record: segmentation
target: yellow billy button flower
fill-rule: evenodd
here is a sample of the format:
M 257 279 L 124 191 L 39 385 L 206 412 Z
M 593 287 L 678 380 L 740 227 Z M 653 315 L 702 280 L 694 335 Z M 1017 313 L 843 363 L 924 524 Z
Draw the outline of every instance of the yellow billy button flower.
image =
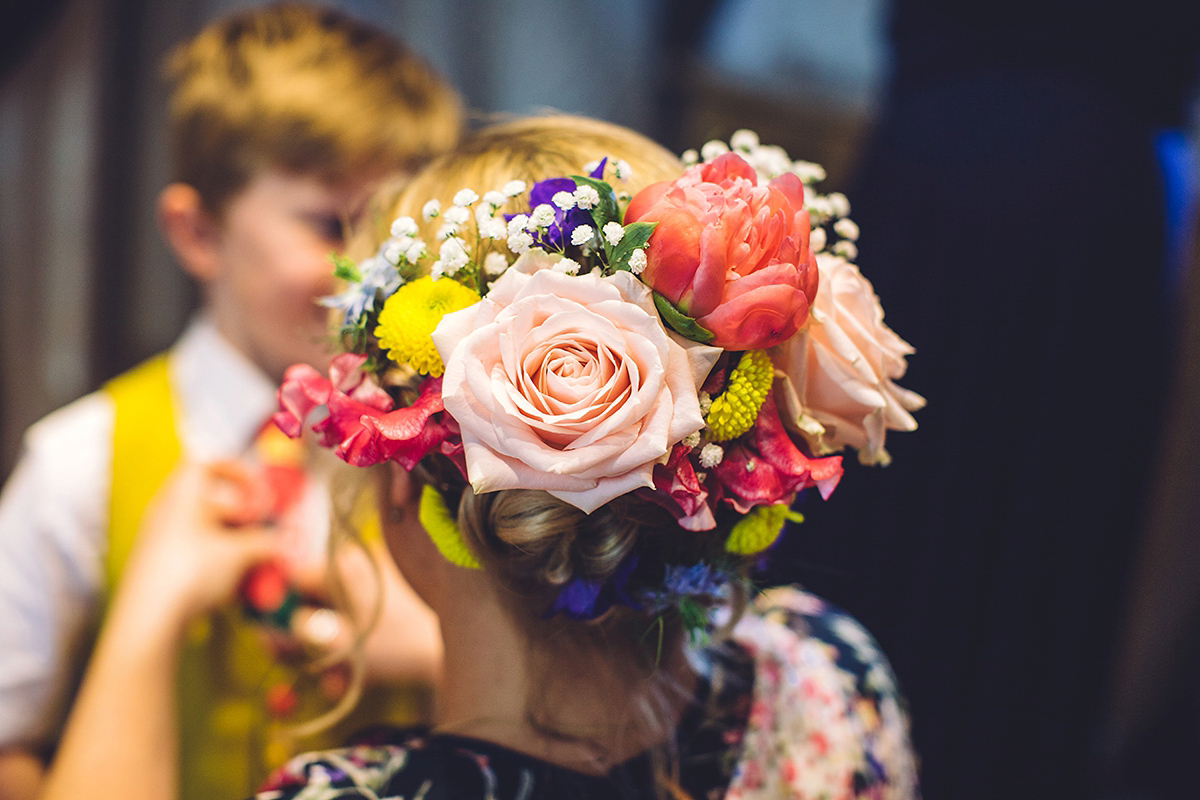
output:
M 424 276 L 402 286 L 387 299 L 380 313 L 375 333 L 390 359 L 397 364 L 409 364 L 415 371 L 435 377 L 443 375 L 444 365 L 432 341 L 431 334 L 446 314 L 468 307 L 480 301 L 480 296 L 473 290 L 453 280 L 443 279 L 435 281 L 430 276 Z
M 716 441 L 727 441 L 735 438 L 749 430 L 753 426 L 759 411 L 772 384 L 774 376 L 774 369 L 766 350 L 751 350 L 745 352 L 732 372 L 725 392 L 713 400 L 705 421 L 711 433 L 711 438 Z
M 800 513 L 791 511 L 786 504 L 756 506 L 735 524 L 725 545 L 726 551 L 738 555 L 752 555 L 767 549 L 778 537 L 786 520 L 802 522 L 804 518 Z
M 467 547 L 455 522 L 440 493 L 433 486 L 425 485 L 422 490 L 418 511 L 418 519 L 443 557 L 457 566 L 470 569 L 481 569 L 480 563 Z

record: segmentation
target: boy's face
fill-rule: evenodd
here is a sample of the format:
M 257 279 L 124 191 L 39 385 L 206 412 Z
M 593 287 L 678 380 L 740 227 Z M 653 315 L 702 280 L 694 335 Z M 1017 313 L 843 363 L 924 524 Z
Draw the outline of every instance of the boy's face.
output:
M 284 370 L 293 363 L 307 363 L 323 370 L 328 361 L 328 311 L 314 301 L 336 290 L 328 254 L 343 249 L 343 223 L 352 219 L 367 198 L 368 183 L 331 187 L 314 178 L 268 169 L 258 174 L 228 205 L 218 222 L 214 239 L 216 269 L 213 279 L 207 282 L 207 299 L 219 329 L 233 344 L 275 380 L 281 380 Z

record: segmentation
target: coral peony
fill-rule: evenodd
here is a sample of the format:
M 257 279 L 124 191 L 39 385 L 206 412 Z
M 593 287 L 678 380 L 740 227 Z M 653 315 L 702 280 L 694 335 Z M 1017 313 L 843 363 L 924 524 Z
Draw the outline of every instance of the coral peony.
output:
M 810 304 L 817 291 L 818 272 L 809 244 L 809 215 L 804 209 L 804 186 L 794 174 L 786 174 L 761 187 L 754 169 L 739 156 L 729 152 L 710 163 L 690 168 L 676 181 L 655 183 L 633 197 L 626 214 L 625 223 L 641 221 L 658 223 L 647 246 L 647 264 L 640 278 L 713 334 L 713 345 L 732 350 L 761 349 L 782 343 L 793 336 L 807 320 Z

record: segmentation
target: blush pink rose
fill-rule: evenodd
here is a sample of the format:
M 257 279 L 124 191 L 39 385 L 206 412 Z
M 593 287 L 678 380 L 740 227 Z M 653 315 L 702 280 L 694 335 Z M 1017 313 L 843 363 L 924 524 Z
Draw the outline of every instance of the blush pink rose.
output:
M 659 319 L 650 291 L 631 274 L 571 276 L 521 263 L 503 274 L 479 304 L 445 316 L 432 336 L 446 367 L 442 389 L 444 406 L 460 426 L 468 479 L 476 493 L 515 488 L 544 490 L 588 513 L 612 499 L 640 487 L 653 487 L 653 466 L 668 455 L 675 443 L 704 425 L 696 393 L 720 351 L 668 333 Z
M 906 357 L 915 350 L 883 323 L 884 312 L 872 287 L 855 265 L 839 257 L 823 253 L 817 257 L 821 283 L 806 331 L 771 352 L 781 380 L 776 382 L 786 423 L 803 434 L 816 453 L 830 453 L 848 446 L 855 447 L 863 464 L 885 464 L 891 461 L 884 446 L 887 430 L 912 431 L 918 426 L 911 413 L 926 405 L 923 397 L 894 383 L 906 372 Z
M 818 272 L 809 244 L 810 222 L 804 207 L 804 186 L 794 174 L 786 174 L 761 187 L 753 168 L 739 156 L 729 152 L 710 163 L 690 168 L 678 180 L 653 184 L 632 198 L 624 221 L 658 222 L 647 246 L 647 264 L 640 278 L 714 334 L 713 344 L 731 350 L 762 349 L 785 342 L 803 326 L 817 290 Z

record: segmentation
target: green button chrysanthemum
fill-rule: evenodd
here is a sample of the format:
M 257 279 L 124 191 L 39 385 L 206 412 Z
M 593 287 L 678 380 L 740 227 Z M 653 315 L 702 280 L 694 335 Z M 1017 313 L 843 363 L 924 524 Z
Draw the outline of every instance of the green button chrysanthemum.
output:
M 765 350 L 752 350 L 745 352 L 732 372 L 725 392 L 713 400 L 705 421 L 711 433 L 711 438 L 716 441 L 728 441 L 746 432 L 753 426 L 759 411 L 773 382 L 774 368 Z
M 479 294 L 467 287 L 451 279 L 434 280 L 426 275 L 402 286 L 387 299 L 380 313 L 375 333 L 390 359 L 397 364 L 409 364 L 415 371 L 435 377 L 443 375 L 444 365 L 430 335 L 446 314 L 468 307 L 480 301 Z
M 803 522 L 803 515 L 790 510 L 786 503 L 755 507 L 735 524 L 725 545 L 726 551 L 738 555 L 754 555 L 768 548 L 778 537 L 786 521 Z

